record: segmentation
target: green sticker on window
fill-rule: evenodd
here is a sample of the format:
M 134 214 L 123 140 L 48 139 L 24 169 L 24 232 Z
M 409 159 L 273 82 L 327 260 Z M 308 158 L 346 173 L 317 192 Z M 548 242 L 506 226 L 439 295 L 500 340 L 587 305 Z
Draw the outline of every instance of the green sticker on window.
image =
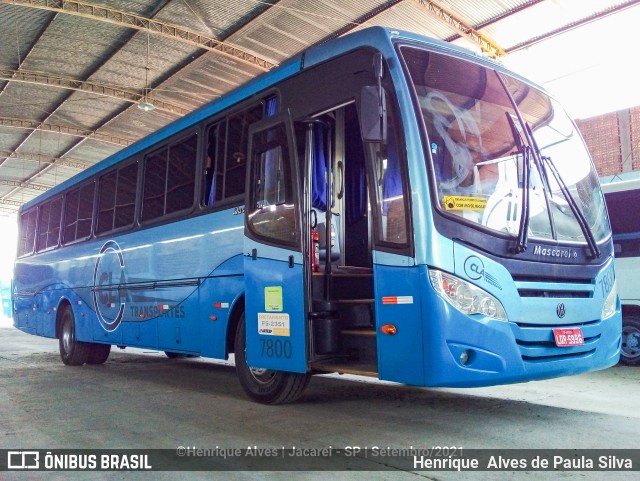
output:
M 269 312 L 283 312 L 282 286 L 271 286 L 269 287 L 265 287 L 265 310 Z

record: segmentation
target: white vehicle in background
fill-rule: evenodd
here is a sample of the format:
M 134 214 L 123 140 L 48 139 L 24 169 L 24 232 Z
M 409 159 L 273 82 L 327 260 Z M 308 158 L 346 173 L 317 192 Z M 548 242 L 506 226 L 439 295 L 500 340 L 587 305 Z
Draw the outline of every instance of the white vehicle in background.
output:
M 613 235 L 618 292 L 622 303 L 623 324 L 621 356 L 620 362 L 629 365 L 640 365 L 640 178 L 637 179 L 606 183 L 602 184 L 609 213 Z

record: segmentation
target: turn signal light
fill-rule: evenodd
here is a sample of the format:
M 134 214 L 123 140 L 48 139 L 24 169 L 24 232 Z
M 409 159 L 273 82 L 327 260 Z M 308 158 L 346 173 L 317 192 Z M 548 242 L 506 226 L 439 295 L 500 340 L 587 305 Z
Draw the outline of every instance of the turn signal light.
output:
M 381 326 L 381 332 L 384 334 L 390 335 L 394 335 L 397 333 L 397 329 L 395 325 L 391 324 L 386 324 Z

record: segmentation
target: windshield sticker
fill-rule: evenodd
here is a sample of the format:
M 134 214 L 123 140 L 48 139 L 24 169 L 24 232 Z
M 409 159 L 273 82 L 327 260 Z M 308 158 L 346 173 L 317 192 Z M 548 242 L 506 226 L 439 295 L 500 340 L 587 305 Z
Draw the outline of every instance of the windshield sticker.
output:
M 480 197 L 456 196 L 443 196 L 443 203 L 445 210 L 484 210 L 487 203 L 487 199 Z
M 474 280 L 478 280 L 482 279 L 489 284 L 501 290 L 503 290 L 497 279 L 492 275 L 487 272 L 482 261 L 479 257 L 475 256 L 468 256 L 464 263 L 464 267 L 465 273 L 469 279 Z

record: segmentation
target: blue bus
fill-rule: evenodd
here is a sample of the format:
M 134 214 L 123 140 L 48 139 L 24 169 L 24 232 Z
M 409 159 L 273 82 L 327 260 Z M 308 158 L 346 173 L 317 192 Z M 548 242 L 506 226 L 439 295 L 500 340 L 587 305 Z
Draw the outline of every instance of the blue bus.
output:
M 19 240 L 13 291 L 14 325 L 27 333 L 59 339 L 61 360 L 68 365 L 105 363 L 112 346 L 135 346 L 165 351 L 169 357 L 196 356 L 225 359 L 234 354 L 237 375 L 248 396 L 261 403 L 285 403 L 298 399 L 314 373 L 348 373 L 419 386 L 475 387 L 548 378 L 610 367 L 618 361 L 621 343 L 621 311 L 616 289 L 611 231 L 599 180 L 579 132 L 557 101 L 538 87 L 478 54 L 414 34 L 374 27 L 311 48 L 225 96 L 193 112 L 23 205 L 19 214 Z

